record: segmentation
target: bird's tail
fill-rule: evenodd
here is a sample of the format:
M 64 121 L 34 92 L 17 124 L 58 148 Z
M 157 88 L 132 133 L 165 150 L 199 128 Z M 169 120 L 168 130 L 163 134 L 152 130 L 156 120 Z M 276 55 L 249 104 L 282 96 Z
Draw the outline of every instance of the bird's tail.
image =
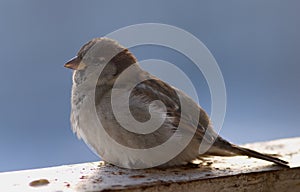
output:
M 241 147 L 234 145 L 232 145 L 234 152 L 239 155 L 243 155 L 260 159 L 272 162 L 285 167 L 289 167 L 288 164 L 289 163 L 285 161 L 275 157 L 269 155 L 263 154 L 253 150 Z
M 288 167 L 288 162 L 285 161 L 267 154 L 263 154 L 259 152 L 249 149 L 232 144 L 225 140 L 221 138 L 218 138 L 215 143 L 213 148 L 215 147 L 220 149 L 216 151 L 223 151 L 223 154 L 218 154 L 222 156 L 242 155 L 243 155 L 260 159 L 272 162 L 277 164 L 281 166 Z M 226 150 L 227 152 L 227 153 L 225 152 Z M 215 151 L 217 150 L 212 150 Z

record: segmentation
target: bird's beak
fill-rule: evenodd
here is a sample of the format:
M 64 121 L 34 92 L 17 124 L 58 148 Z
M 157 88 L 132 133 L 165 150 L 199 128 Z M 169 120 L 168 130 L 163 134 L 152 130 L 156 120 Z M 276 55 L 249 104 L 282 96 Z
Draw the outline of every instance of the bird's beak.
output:
M 85 68 L 86 66 L 86 64 L 82 62 L 82 60 L 76 56 L 75 57 L 68 61 L 64 66 L 64 67 L 69 68 L 75 70 L 81 70 Z

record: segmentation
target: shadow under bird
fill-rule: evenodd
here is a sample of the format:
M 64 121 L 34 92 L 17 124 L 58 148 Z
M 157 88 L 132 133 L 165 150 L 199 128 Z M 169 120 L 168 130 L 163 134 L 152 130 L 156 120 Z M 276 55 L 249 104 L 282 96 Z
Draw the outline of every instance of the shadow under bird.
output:
M 252 157 L 269 161 L 281 166 L 288 167 L 288 162 L 282 160 L 278 158 L 232 144 L 221 137 L 214 131 L 209 117 L 203 109 L 186 94 L 145 71 L 140 67 L 134 55 L 126 48 L 122 46 L 117 42 L 108 38 L 103 37 L 93 39 L 87 43 L 81 48 L 76 56 L 65 64 L 65 67 L 73 69 L 73 81 L 71 101 L 71 123 L 73 131 L 77 133 L 78 137 L 83 139 L 88 146 L 105 161 L 121 167 L 130 168 L 168 167 L 184 165 L 199 158 L 209 156 L 229 156 L 240 155 Z M 113 110 L 112 97 L 114 88 L 121 91 L 117 98 L 126 99 L 125 95 L 129 95 L 128 99 L 130 113 L 137 122 L 146 122 L 150 120 L 162 122 L 159 128 L 149 133 L 141 134 L 125 129 L 117 119 Z M 176 156 L 158 165 L 144 160 L 145 158 L 155 160 L 161 158 L 166 154 L 157 152 L 157 154 L 149 153 L 148 157 L 139 157 L 126 152 L 110 144 L 108 139 L 112 139 L 118 144 L 134 150 L 145 150 L 162 145 L 170 138 L 175 135 L 177 139 L 189 134 L 193 134 L 187 145 L 181 151 L 177 145 L 172 146 L 172 150 L 179 150 Z M 205 153 L 199 154 L 199 148 L 202 141 L 212 144 Z M 182 110 L 181 101 L 184 101 L 188 107 L 188 112 Z M 128 85 L 133 82 L 140 82 L 133 89 L 129 89 Z M 191 114 L 195 111 L 200 113 L 198 116 Z M 128 68 L 132 69 L 124 75 L 120 75 L 126 72 Z M 154 102 L 152 101 L 160 101 L 163 105 Z M 114 86 L 119 77 L 118 85 Z M 105 129 L 105 134 L 100 131 Z M 97 123 L 97 118 L 101 123 Z M 131 121 L 126 123 L 130 125 Z M 125 113 L 123 117 L 127 117 Z M 95 109 L 95 115 L 93 115 Z

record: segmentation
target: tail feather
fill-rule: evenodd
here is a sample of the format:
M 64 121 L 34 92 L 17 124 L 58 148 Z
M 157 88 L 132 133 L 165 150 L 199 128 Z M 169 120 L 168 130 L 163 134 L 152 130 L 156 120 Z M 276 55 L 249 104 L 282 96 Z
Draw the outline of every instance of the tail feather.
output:
M 237 146 L 236 145 L 232 145 L 233 150 L 234 150 L 233 152 L 239 155 L 243 155 L 260 159 L 272 162 L 285 167 L 289 167 L 287 162 L 278 158 L 270 156 L 270 155 L 263 154 L 253 150 Z
M 260 153 L 256 151 L 246 148 L 240 147 L 229 142 L 220 137 L 219 136 L 210 150 L 209 150 L 207 154 L 210 155 L 230 156 L 239 155 L 243 155 L 260 159 L 272 162 L 284 167 L 289 167 L 288 162 L 272 156 Z

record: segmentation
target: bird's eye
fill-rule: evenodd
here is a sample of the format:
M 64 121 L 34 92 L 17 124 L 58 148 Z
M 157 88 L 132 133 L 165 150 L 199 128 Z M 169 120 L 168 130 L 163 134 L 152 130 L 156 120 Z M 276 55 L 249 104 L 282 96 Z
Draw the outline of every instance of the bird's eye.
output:
M 82 59 L 83 59 L 83 55 L 82 54 L 78 54 L 77 57 L 77 58 Z

